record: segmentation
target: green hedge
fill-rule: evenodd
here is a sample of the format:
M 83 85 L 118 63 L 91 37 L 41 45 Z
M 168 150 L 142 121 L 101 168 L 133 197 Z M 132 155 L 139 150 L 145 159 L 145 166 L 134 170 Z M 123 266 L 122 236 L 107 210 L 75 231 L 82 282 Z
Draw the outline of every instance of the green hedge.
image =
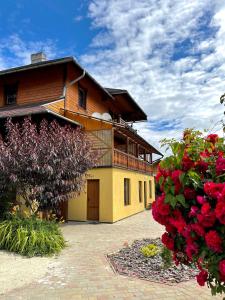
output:
M 34 217 L 28 218 L 23 217 L 15 215 L 11 215 L 5 220 L 0 222 L 0 249 L 18 253 L 22 255 L 30 257 L 35 256 L 50 256 L 54 254 L 58 254 L 66 245 L 65 241 L 57 223 L 52 221 L 47 221 L 38 219 Z

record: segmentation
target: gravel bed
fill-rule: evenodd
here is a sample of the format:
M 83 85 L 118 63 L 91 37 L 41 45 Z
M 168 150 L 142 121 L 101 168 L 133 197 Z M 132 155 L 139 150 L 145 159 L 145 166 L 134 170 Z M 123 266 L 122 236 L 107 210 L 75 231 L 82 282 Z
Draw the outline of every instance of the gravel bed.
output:
M 169 283 L 171 284 L 189 280 L 194 278 L 198 274 L 197 270 L 187 266 L 177 266 L 176 267 L 174 263 L 170 268 L 166 269 L 163 268 L 163 262 L 159 253 L 156 256 L 148 258 L 143 255 L 140 251 L 140 247 L 150 244 L 154 244 L 162 248 L 162 244 L 160 239 L 144 239 L 134 241 L 132 245 L 124 248 L 115 253 L 107 255 L 108 258 L 115 271 L 122 275 L 129 276 L 161 283 Z

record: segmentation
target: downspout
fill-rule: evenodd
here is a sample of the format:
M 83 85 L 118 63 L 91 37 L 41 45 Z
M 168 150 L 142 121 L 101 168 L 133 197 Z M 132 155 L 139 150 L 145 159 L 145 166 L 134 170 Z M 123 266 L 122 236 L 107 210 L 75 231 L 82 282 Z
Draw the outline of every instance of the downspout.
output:
M 64 99 L 64 113 L 65 115 L 66 107 L 66 96 L 67 88 L 67 84 L 65 84 L 63 88 L 63 93 L 61 98 Z M 84 69 L 82 75 L 69 82 L 69 86 L 70 86 L 76 83 L 81 80 L 85 76 L 86 72 Z

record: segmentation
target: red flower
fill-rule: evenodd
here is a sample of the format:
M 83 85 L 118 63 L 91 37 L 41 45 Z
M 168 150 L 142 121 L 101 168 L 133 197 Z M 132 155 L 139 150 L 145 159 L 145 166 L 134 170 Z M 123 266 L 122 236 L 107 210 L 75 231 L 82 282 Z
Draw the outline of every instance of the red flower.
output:
M 222 251 L 222 240 L 218 234 L 215 230 L 211 230 L 207 233 L 206 233 L 205 237 L 206 243 L 209 248 L 210 249 L 214 251 L 215 252 L 221 253 Z
M 221 157 L 219 157 L 216 162 L 216 172 L 217 176 L 221 175 L 225 173 L 225 158 Z
M 185 187 L 184 190 L 184 197 L 188 200 L 194 200 L 196 197 L 196 193 L 194 189 L 187 187 Z
M 213 212 L 209 213 L 210 214 L 204 216 L 200 214 L 197 215 L 197 218 L 200 224 L 204 227 L 212 227 L 214 225 L 216 218 L 214 213 Z
M 208 167 L 208 163 L 202 160 L 200 160 L 197 164 L 196 166 L 199 172 L 201 173 L 205 173 L 207 171 Z
M 219 138 L 217 134 L 211 134 L 207 136 L 206 140 L 214 144 L 217 142 Z
M 179 194 L 179 192 L 181 188 L 181 185 L 182 187 L 180 180 L 180 176 L 184 173 L 180 170 L 174 170 L 171 175 L 171 177 L 174 183 L 175 187 L 175 194 Z
M 159 214 L 163 215 L 164 216 L 165 216 L 169 215 L 170 211 L 170 206 L 167 204 L 165 204 L 165 194 L 163 194 L 159 197 L 158 197 L 156 201 Z
M 223 183 L 206 182 L 204 185 L 204 190 L 207 195 L 213 198 L 217 199 L 217 198 L 223 189 L 224 185 Z
M 156 201 L 154 201 L 152 205 L 152 215 L 155 221 L 156 221 L 160 224 L 162 225 L 166 225 L 167 224 L 167 220 L 166 219 L 163 215 L 159 214 Z
M 225 276 L 225 260 L 221 260 L 219 263 L 219 271 L 222 276 Z
M 189 156 L 185 153 L 182 160 L 182 168 L 184 171 L 188 171 L 189 169 L 193 168 L 195 164 L 193 160 L 190 159 Z
M 211 207 L 209 203 L 207 202 L 203 204 L 201 209 L 201 213 L 204 215 L 208 214 L 211 210 Z
M 173 251 L 174 249 L 174 241 L 169 235 L 169 234 L 165 232 L 162 236 L 162 242 L 169 250 Z
M 192 241 L 192 242 L 187 243 L 187 245 L 185 249 L 187 255 L 191 260 L 193 256 L 194 255 L 198 254 L 198 250 L 199 250 L 197 243 L 196 243 Z
M 206 200 L 204 196 L 197 196 L 197 198 L 196 198 L 198 203 L 202 205 L 206 202 Z
M 216 217 L 219 219 L 220 223 L 224 224 L 225 226 L 225 201 L 221 201 L 217 203 L 215 210 Z
M 191 206 L 190 211 L 188 216 L 190 217 L 194 217 L 198 215 L 197 214 L 199 210 L 200 209 L 196 206 Z
M 183 217 L 182 216 L 181 212 L 177 210 L 176 209 L 173 213 L 173 217 L 170 217 L 169 220 L 170 224 L 174 226 L 177 230 L 179 233 L 183 233 L 182 232 L 186 226 L 186 223 Z
M 194 232 L 198 235 L 203 237 L 205 235 L 205 231 L 203 227 L 199 224 L 197 223 L 193 223 L 195 224 L 191 224 L 191 227 Z
M 196 276 L 197 281 L 200 286 L 204 286 L 206 281 L 207 281 L 208 276 L 208 272 L 204 270 L 199 271 L 201 272 Z

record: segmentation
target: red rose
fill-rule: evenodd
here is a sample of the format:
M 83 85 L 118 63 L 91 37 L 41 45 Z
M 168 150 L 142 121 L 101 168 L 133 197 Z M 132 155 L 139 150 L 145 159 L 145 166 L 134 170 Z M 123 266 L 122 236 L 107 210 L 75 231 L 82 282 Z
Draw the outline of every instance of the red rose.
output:
M 185 221 L 183 220 L 185 219 L 181 219 L 177 220 L 172 218 L 170 218 L 170 222 L 175 228 L 176 226 L 176 228 L 179 233 L 183 233 L 182 232 L 184 229 L 186 225 Z
M 216 218 L 215 214 L 212 212 L 210 212 L 210 213 L 206 215 L 199 214 L 198 213 L 197 218 L 201 226 L 202 225 L 204 227 L 212 227 L 214 225 Z
M 160 224 L 162 225 L 166 225 L 167 224 L 167 220 L 166 219 L 163 215 L 159 214 L 156 202 L 155 200 L 152 205 L 152 215 L 155 221 L 156 221 Z
M 192 256 L 198 254 L 198 250 L 199 250 L 197 243 L 193 242 L 189 242 L 188 244 L 187 242 L 187 245 L 185 249 L 187 255 L 191 260 L 192 258 Z
M 174 249 L 174 241 L 169 235 L 169 234 L 165 232 L 162 236 L 162 242 L 169 250 L 173 251 Z
M 206 182 L 204 185 L 204 190 L 207 195 L 213 198 L 217 199 L 217 198 L 223 189 L 224 188 L 224 184 L 222 183 Z
M 185 187 L 184 190 L 184 197 L 188 200 L 192 200 L 196 198 L 196 193 L 194 189 L 187 187 Z
M 217 203 L 215 210 L 216 217 L 219 219 L 220 223 L 224 224 L 225 226 L 225 201 L 221 201 Z
M 164 216 L 165 216 L 169 215 L 170 211 L 170 206 L 167 204 L 165 204 L 165 194 L 163 194 L 159 197 L 158 197 L 156 201 L 158 209 L 159 214 L 163 215 Z
M 201 213 L 204 215 L 208 214 L 211 210 L 211 207 L 209 203 L 208 202 L 203 204 L 201 209 Z
M 188 216 L 190 217 L 194 217 L 198 215 L 197 214 L 199 210 L 200 209 L 196 206 L 191 206 L 190 211 Z
M 221 260 L 219 264 L 219 271 L 221 275 L 225 276 L 225 260 Z
M 174 183 L 175 189 L 175 194 L 179 194 L 179 192 L 182 186 L 180 180 L 180 176 L 184 173 L 180 170 L 174 170 L 171 175 L 171 177 Z
M 197 196 L 197 198 L 196 198 L 198 203 L 202 205 L 206 202 L 206 200 L 204 196 Z
M 208 272 L 204 270 L 199 271 L 201 272 L 196 276 L 197 281 L 200 286 L 204 286 L 206 281 L 207 281 L 208 276 Z
M 184 171 L 188 171 L 189 169 L 193 168 L 195 164 L 193 160 L 191 160 L 187 154 L 184 154 L 182 161 L 182 168 Z
M 210 249 L 214 251 L 215 252 L 221 253 L 222 251 L 222 240 L 218 234 L 215 230 L 210 230 L 207 234 L 206 232 L 205 239 L 206 243 L 209 248 Z
M 221 157 L 219 157 L 216 162 L 216 172 L 217 176 L 221 175 L 225 173 L 225 158 Z
M 196 166 L 199 172 L 201 173 L 205 173 L 207 171 L 208 167 L 208 163 L 202 160 L 198 161 L 198 162 Z
M 191 224 L 191 227 L 194 232 L 198 235 L 203 237 L 205 235 L 205 231 L 203 227 L 199 224 L 197 223 L 193 223 L 195 224 Z
M 211 134 L 207 136 L 206 140 L 214 144 L 217 142 L 219 138 L 217 134 Z

